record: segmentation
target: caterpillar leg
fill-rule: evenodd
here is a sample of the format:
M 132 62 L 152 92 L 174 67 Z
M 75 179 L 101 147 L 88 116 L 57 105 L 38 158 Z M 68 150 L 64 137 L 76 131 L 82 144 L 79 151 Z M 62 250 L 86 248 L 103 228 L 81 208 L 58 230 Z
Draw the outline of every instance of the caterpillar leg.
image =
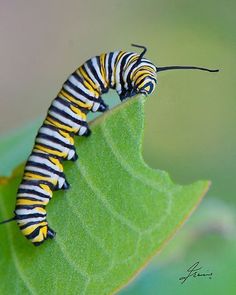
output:
M 56 232 L 53 230 L 48 226 L 47 233 L 47 237 L 51 239 L 52 239 L 56 236 Z
M 67 159 L 72 161 L 76 161 L 78 159 L 78 155 L 77 154 L 74 146 L 71 148 L 70 149 L 68 153 Z
M 102 112 L 106 112 L 104 111 L 108 110 L 109 106 L 106 104 L 105 103 L 102 98 L 99 98 L 96 102 L 95 101 L 91 110 L 93 112 L 98 112 L 96 111 Z
M 97 111 L 102 112 L 104 112 L 108 110 L 109 108 L 109 106 L 107 104 L 106 105 L 102 99 L 102 102 L 101 102 L 99 107 Z
M 70 188 L 70 185 L 66 179 L 64 173 L 62 173 L 58 180 L 58 181 L 54 189 L 55 191 L 63 189 L 64 190 L 66 190 Z
M 88 127 L 86 131 L 83 135 L 83 136 L 88 137 L 91 135 L 92 132 Z
M 77 153 L 75 151 L 74 156 L 69 160 L 76 161 L 77 161 L 78 157 Z
M 83 136 L 87 137 L 91 135 L 91 131 L 88 126 L 88 124 L 87 124 L 83 126 L 82 125 L 77 134 L 79 136 Z

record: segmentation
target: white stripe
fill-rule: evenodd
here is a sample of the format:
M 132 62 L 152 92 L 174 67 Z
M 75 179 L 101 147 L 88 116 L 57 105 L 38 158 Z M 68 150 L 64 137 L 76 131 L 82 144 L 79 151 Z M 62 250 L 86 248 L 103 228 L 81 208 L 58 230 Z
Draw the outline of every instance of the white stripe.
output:
M 17 193 L 17 198 L 20 197 L 22 197 L 26 199 L 30 198 L 34 198 L 38 200 L 39 201 L 45 202 L 46 203 L 45 206 L 49 201 L 50 199 L 39 196 L 35 194 L 36 195 L 29 193 L 19 193 L 18 195 Z
M 128 89 L 127 78 L 128 75 L 131 74 L 131 72 L 130 74 L 131 69 L 136 62 L 137 61 L 135 61 L 131 63 L 127 68 L 124 73 L 125 88 Z M 132 86 L 134 86 L 134 82 L 132 79 L 131 82 Z M 136 66 L 133 71 L 132 72 L 136 70 Z
M 36 143 L 44 144 L 48 146 L 49 148 L 51 148 L 49 147 L 54 148 L 63 153 L 65 153 L 63 152 L 67 153 L 69 149 L 68 148 L 48 140 L 43 138 L 39 138 L 41 137 L 39 135 L 36 139 Z
M 56 118 L 58 118 L 62 123 L 63 125 L 63 123 L 69 127 L 73 127 L 79 129 L 81 125 L 71 121 L 71 120 L 68 119 L 59 114 L 58 114 L 53 111 L 49 111 L 49 115 L 50 114 Z
M 67 90 L 70 94 L 78 99 L 82 102 L 87 103 L 85 104 L 92 105 L 93 103 L 93 102 L 89 100 L 72 89 L 67 85 L 63 85 L 63 88 Z
M 51 137 L 56 138 L 58 139 L 64 143 L 69 144 L 71 145 L 70 141 L 65 137 L 63 137 L 60 133 L 55 130 L 53 130 L 49 128 L 45 127 L 41 127 L 39 130 L 39 133 L 48 135 L 49 136 L 53 136 Z
M 109 69 L 108 64 L 109 66 L 108 62 L 110 53 L 108 53 L 106 54 L 105 65 L 106 78 L 106 82 L 107 80 L 109 84 L 110 81 L 109 80 Z
M 96 86 L 98 91 L 99 91 L 100 94 L 101 92 L 101 88 L 98 81 L 96 79 L 90 70 L 90 69 L 87 64 L 86 62 L 84 65 L 84 66 L 87 73 L 89 77 L 93 82 Z
M 27 171 L 38 172 L 44 174 L 45 174 L 51 178 L 56 180 L 58 184 L 58 187 L 61 188 L 62 188 L 62 187 L 65 182 L 65 178 L 62 176 L 60 176 L 56 174 L 52 171 L 45 169 L 47 168 L 43 168 L 35 167 L 30 165 L 26 165 Z
M 56 171 L 61 171 L 59 172 L 64 171 L 59 168 L 59 167 L 48 160 L 43 158 L 39 156 L 31 155 L 29 158 L 30 161 L 37 163 L 43 164 L 52 169 Z
M 48 177 L 58 180 L 59 176 L 56 174 L 46 169 L 36 167 L 28 165 L 26 165 L 27 171 L 29 171 L 41 173 L 45 175 L 45 177 Z
M 17 220 L 17 221 L 20 225 L 24 225 L 30 222 L 37 222 L 46 221 L 46 216 L 44 217 L 37 217 L 31 218 L 33 217 L 26 218 L 23 220 Z
M 93 66 L 99 78 L 103 84 L 105 88 L 105 82 L 101 74 L 101 69 L 98 64 L 97 60 L 94 56 L 91 60 Z
M 111 86 L 114 87 L 115 82 L 114 71 L 115 65 L 115 61 L 117 57 L 120 52 L 121 51 L 115 51 L 112 58 L 111 63 L 112 74 L 111 77 Z
M 16 210 L 16 214 L 22 215 L 35 214 L 40 214 L 44 216 L 46 216 L 46 210 L 45 213 L 41 213 L 41 212 L 37 210 L 37 207 L 32 209 L 27 210 L 27 209 L 20 208 Z
M 21 184 L 20 184 L 19 188 L 33 190 L 38 191 L 36 192 L 42 193 L 50 197 L 52 196 L 52 193 L 50 193 L 44 190 L 40 187 L 35 185 Z
M 98 95 L 94 96 L 94 92 L 92 92 L 80 82 L 72 75 L 71 75 L 68 80 L 74 85 L 79 88 L 84 92 L 90 96 L 94 97 L 95 98 L 99 97 L 97 96 Z
M 54 100 L 52 104 L 54 106 L 61 110 L 66 112 L 66 113 L 72 117 L 77 120 L 85 121 L 82 117 L 74 112 L 68 107 L 65 106 L 60 102 L 56 100 Z
M 126 90 L 127 89 L 128 89 L 127 77 L 129 73 L 131 68 L 134 64 L 136 61 L 131 63 L 129 66 L 127 66 L 132 58 L 135 56 L 137 56 L 137 54 L 136 53 L 132 53 L 132 56 L 131 54 L 129 58 L 128 58 L 124 68 L 123 75 L 123 79 L 125 82 L 124 86 Z
M 118 93 L 119 94 L 120 94 L 122 90 L 121 87 L 120 78 L 121 64 L 122 60 L 130 53 L 127 53 L 123 55 L 120 59 L 117 64 L 116 71 L 116 90 Z

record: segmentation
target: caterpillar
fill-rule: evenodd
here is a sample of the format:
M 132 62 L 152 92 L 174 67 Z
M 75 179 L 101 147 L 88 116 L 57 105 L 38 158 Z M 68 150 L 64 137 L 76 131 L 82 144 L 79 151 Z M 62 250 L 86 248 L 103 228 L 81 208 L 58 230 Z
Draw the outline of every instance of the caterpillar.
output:
M 52 102 L 49 108 L 45 119 L 38 131 L 32 151 L 25 165 L 23 177 L 17 191 L 16 204 L 13 218 L 1 222 L 1 224 L 15 220 L 24 236 L 28 239 L 36 246 L 41 245 L 45 240 L 54 238 L 56 233 L 48 224 L 47 219 L 46 206 L 52 197 L 53 191 L 69 188 L 69 184 L 63 172 L 62 160 L 67 160 L 76 161 L 78 158 L 74 145 L 74 136 L 89 136 L 91 133 L 87 121 L 87 114 L 90 112 L 105 112 L 108 108 L 101 96 L 110 89 L 115 89 L 118 94 L 121 101 L 137 94 L 150 95 L 154 90 L 157 83 L 157 73 L 163 71 L 175 69 L 194 69 L 215 72 L 219 71 L 200 67 L 190 66 L 175 66 L 157 67 L 150 61 L 144 57 L 147 50 L 145 46 L 132 44 L 132 46 L 142 49 L 141 55 L 135 52 L 117 51 L 102 54 L 94 57 L 88 60 L 70 75 L 63 85 L 57 96 Z

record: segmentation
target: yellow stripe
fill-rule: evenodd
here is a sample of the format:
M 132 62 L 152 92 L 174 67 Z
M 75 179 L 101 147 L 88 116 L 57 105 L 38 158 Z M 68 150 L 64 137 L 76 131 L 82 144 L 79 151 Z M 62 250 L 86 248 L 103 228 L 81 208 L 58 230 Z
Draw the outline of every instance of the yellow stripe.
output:
M 152 68 L 149 66 L 142 66 L 141 68 L 137 68 L 133 73 L 134 77 L 137 73 L 138 72 L 142 72 L 146 71 L 147 72 L 151 75 L 155 75 L 155 73 L 153 69 L 154 68 Z
M 113 78 L 114 76 L 114 81 L 115 85 L 117 81 L 116 82 L 116 77 L 117 65 L 119 61 L 126 52 L 122 51 L 118 54 L 116 62 L 114 66 L 114 72 L 113 70 L 114 74 Z
M 61 171 L 63 171 L 63 167 L 59 160 L 55 158 L 51 157 L 50 156 L 50 161 L 56 165 L 60 170 Z
M 47 153 L 53 155 L 64 158 L 66 158 L 67 154 L 64 152 L 65 153 L 57 151 L 50 149 L 47 148 L 40 145 L 36 144 L 34 147 L 33 151 L 37 150 L 36 149 Z
M 136 56 L 131 57 L 126 66 L 124 70 L 126 70 L 130 65 L 132 63 L 138 60 L 139 56 L 138 55 L 134 55 Z
M 100 96 L 100 92 L 98 91 L 98 87 L 89 76 L 82 68 L 81 66 L 77 71 L 78 71 L 81 76 L 85 79 L 84 83 L 87 88 L 91 91 L 93 92 L 97 92 L 97 93 L 96 97 Z
M 131 79 L 137 79 L 139 76 L 144 74 L 148 75 L 152 74 L 149 72 L 151 71 L 145 70 L 136 69 L 133 73 Z
M 33 243 L 40 242 L 44 241 L 44 238 L 42 234 L 40 232 L 35 238 L 31 239 L 32 244 Z
M 40 184 L 39 186 L 45 191 L 48 192 L 52 197 L 52 191 L 48 185 L 44 184 Z
M 58 95 L 59 97 L 63 98 L 63 96 L 68 99 L 68 100 L 73 102 L 79 106 L 85 108 L 90 109 L 93 107 L 89 105 L 84 103 L 77 99 L 73 97 L 73 96 L 66 93 L 65 93 L 62 89 Z
M 117 59 L 115 64 L 115 68 L 116 68 L 119 61 L 126 52 L 122 51 L 118 54 Z
M 149 74 L 144 75 L 146 74 L 144 74 L 139 77 L 140 78 L 135 77 L 134 81 L 135 79 L 135 84 L 138 85 L 142 80 L 143 79 L 144 79 L 150 76 Z
M 50 124 L 57 127 L 68 131 L 69 132 L 76 132 L 74 133 L 78 132 L 78 129 L 71 127 L 68 126 L 63 124 L 58 123 L 58 122 L 51 118 L 47 117 L 45 121 L 46 124 Z
M 22 231 L 22 232 L 25 236 L 31 234 L 34 230 L 40 226 L 43 226 L 47 228 L 47 222 L 42 222 L 38 223 L 34 225 L 32 225 L 20 231 Z M 38 237 L 37 235 L 36 239 Z
M 86 114 L 83 113 L 80 109 L 75 107 L 72 105 L 70 107 L 73 112 L 77 114 L 84 120 L 86 120 Z
M 44 227 L 40 229 L 40 231 L 43 235 L 45 239 L 47 236 L 47 227 Z
M 46 205 L 48 202 L 48 200 L 43 202 L 44 201 L 35 201 L 27 199 L 28 198 L 22 199 L 18 199 L 17 197 L 16 205 Z
M 106 78 L 106 74 L 105 63 L 106 54 L 104 53 L 100 55 L 101 72 L 102 77 L 105 83 L 105 88 L 107 88 L 108 84 L 108 82 Z
M 36 210 L 40 213 L 45 214 L 46 212 L 47 211 L 43 208 L 39 207 L 35 207 Z
M 70 142 L 70 144 L 74 145 L 74 140 L 72 136 L 69 136 L 71 135 L 67 132 L 61 131 L 63 130 L 58 130 L 59 133 Z
M 47 181 L 55 185 L 57 184 L 57 180 L 53 178 L 41 176 L 33 173 L 27 172 L 26 172 L 23 177 L 23 178 L 27 180 L 30 179 L 37 179 Z

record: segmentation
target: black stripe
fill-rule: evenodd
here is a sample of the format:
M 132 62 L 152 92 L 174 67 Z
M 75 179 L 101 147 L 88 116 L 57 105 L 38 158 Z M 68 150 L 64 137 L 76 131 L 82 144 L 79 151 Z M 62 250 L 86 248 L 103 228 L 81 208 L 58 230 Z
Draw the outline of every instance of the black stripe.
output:
M 112 88 L 111 82 L 112 72 L 112 65 L 111 67 L 112 58 L 114 54 L 114 52 L 110 52 L 112 53 L 109 53 L 108 62 L 108 76 L 109 88 Z
M 53 155 L 46 153 L 44 153 L 40 151 L 39 152 L 33 151 L 30 155 L 28 159 L 32 156 L 36 156 L 41 157 L 48 160 L 53 164 L 55 165 L 56 164 L 52 162 L 50 158 L 51 157 L 56 158 L 58 158 Z M 40 138 L 38 135 L 36 138 L 36 140 Z M 37 144 L 39 143 L 37 142 L 36 142 Z
M 50 114 L 48 113 L 47 115 L 47 119 L 51 119 L 62 125 L 65 125 L 67 127 L 72 128 L 72 126 L 66 124 L 57 118 L 56 118 Z M 61 127 L 60 128 L 62 130 L 68 132 L 65 128 Z M 59 129 L 58 127 L 54 125 L 56 129 L 57 127 Z
M 46 170 L 47 172 L 51 172 L 61 177 L 64 177 L 64 173 L 59 171 L 57 171 L 50 167 L 45 164 L 40 163 L 31 161 L 27 161 L 26 165 L 25 170 L 30 171 L 26 168 L 28 168 L 28 166 L 34 167 Z M 35 173 L 39 173 L 40 172 L 35 171 Z
M 76 104 L 72 102 L 65 98 L 57 97 L 54 99 L 58 101 L 62 104 L 69 108 L 71 107 L 71 105 L 75 107 L 81 111 L 82 113 L 86 115 L 87 114 L 89 110 L 80 106 L 79 106 Z
M 60 130 L 67 133 L 72 137 L 74 136 L 72 135 L 73 133 L 66 130 L 62 128 L 54 126 L 55 125 L 50 125 L 54 123 L 43 123 L 43 124 L 40 128 L 38 134 L 39 134 L 42 127 L 48 128 L 58 133 L 60 132 L 57 130 Z M 47 116 L 45 120 L 47 120 L 49 116 L 49 114 L 47 114 Z M 53 157 L 55 157 L 54 155 Z
M 31 218 L 35 218 L 39 217 L 46 218 L 46 214 L 47 216 L 46 212 L 45 214 L 38 213 L 34 213 L 32 214 L 28 214 L 18 215 L 17 213 L 16 218 L 16 220 L 22 220 Z M 44 221 L 42 220 L 40 221 L 38 222 L 40 222 Z
M 72 89 L 77 93 L 86 98 L 86 100 L 92 101 L 91 102 L 91 103 L 94 102 L 98 101 L 97 100 L 97 98 L 91 95 L 89 95 L 86 93 L 81 89 L 74 85 L 71 81 L 67 80 L 65 83 L 65 85 L 69 86 Z M 85 101 L 84 103 L 86 103 Z
M 23 209 L 30 210 L 37 208 L 43 208 L 44 210 L 45 206 L 46 205 L 40 205 L 37 204 L 33 205 L 16 205 L 15 210 L 19 209 Z
M 137 87 L 143 83 L 146 78 L 147 80 L 147 78 L 154 81 L 155 83 L 156 80 L 152 77 L 149 76 L 145 74 L 141 75 L 144 76 L 141 80 L 140 80 L 138 85 L 136 85 Z M 140 78 L 141 77 L 137 78 L 140 79 Z
M 80 77 L 76 71 L 74 72 L 73 72 L 71 76 L 72 76 L 80 83 L 84 85 L 84 80 L 81 76 Z
M 44 133 L 39 132 L 41 133 L 37 136 L 37 138 L 41 138 L 49 140 L 49 141 L 63 146 L 64 147 L 69 148 L 67 149 L 72 149 L 72 151 L 74 146 L 71 144 L 65 143 L 61 140 L 57 138 L 50 135 L 48 135 Z M 65 139 L 67 139 L 66 137 Z
M 47 174 L 41 173 L 43 172 L 34 171 L 27 169 L 27 165 L 25 168 L 25 172 L 27 172 L 40 176 L 45 177 L 49 177 L 51 176 Z M 46 173 L 48 171 L 44 172 Z
M 61 150 L 59 150 L 46 144 L 38 142 L 37 141 L 39 138 L 38 136 L 36 139 L 36 143 L 38 145 L 46 148 L 56 152 L 61 152 Z M 61 157 L 56 155 L 49 154 L 47 154 L 51 156 L 52 155 L 53 157 L 59 159 L 57 158 L 61 158 Z
M 31 234 L 27 235 L 26 234 L 26 238 L 31 240 L 32 239 L 38 236 L 40 232 L 40 229 L 44 226 L 38 226 Z
M 88 77 L 90 77 L 89 74 L 88 74 L 86 69 L 84 65 L 86 64 L 83 64 L 80 68 L 86 73 Z M 87 78 L 83 76 L 83 78 L 94 90 L 94 88 L 91 83 Z M 91 78 L 89 79 L 92 80 L 93 84 L 95 84 Z
M 99 66 L 101 77 L 105 80 L 103 81 L 102 82 L 103 86 L 101 90 L 102 90 L 102 93 L 100 94 L 104 94 L 108 92 L 109 91 L 109 87 L 107 87 L 109 86 L 105 87 L 106 79 L 105 64 L 105 57 L 104 60 L 104 76 L 103 78 L 102 72 L 102 68 L 100 56 L 96 56 L 96 59 Z
M 96 56 L 96 58 L 95 56 L 98 66 L 101 76 L 101 77 L 105 79 L 102 75 L 102 69 L 101 71 L 102 66 L 101 63 L 100 56 Z M 108 88 L 106 88 L 104 82 L 100 80 L 102 84 L 101 90 L 103 95 L 105 93 L 108 91 Z M 97 70 L 96 73 L 97 75 Z M 95 68 L 94 69 L 95 71 Z
M 52 190 L 54 189 L 55 185 L 54 186 L 51 182 L 43 180 L 37 179 L 38 180 L 34 179 L 23 179 L 20 185 L 31 185 L 40 186 L 40 184 L 46 185 Z
M 49 109 L 49 113 L 50 111 L 54 111 L 57 115 L 58 114 L 71 121 L 82 126 L 87 126 L 87 122 L 79 120 L 80 119 L 74 118 L 74 117 L 70 115 L 66 112 L 53 105 L 51 105 Z M 54 115 L 50 113 L 51 116 L 55 116 Z
M 67 90 L 64 88 L 61 89 L 69 96 L 71 96 L 75 99 L 73 100 L 76 100 L 84 104 L 87 104 L 85 102 L 80 99 L 76 97 Z M 63 94 L 60 93 L 60 95 L 64 96 L 63 95 Z M 90 108 L 89 104 L 88 107 L 89 108 Z M 78 105 L 77 106 L 78 108 Z
M 97 81 L 99 85 L 97 85 L 101 90 L 102 93 L 105 88 L 104 84 L 103 83 L 100 79 L 95 68 L 94 67 L 92 63 L 92 60 L 91 59 L 86 62 L 86 63 L 94 77 Z M 93 80 L 89 75 L 87 71 L 86 70 L 87 75 L 88 75 L 92 81 L 93 81 Z M 99 58 L 98 56 L 94 57 L 96 58 L 96 62 L 98 57 Z M 100 65 L 100 62 L 99 63 Z
M 26 193 L 31 195 L 35 195 L 36 197 L 38 196 L 49 200 L 50 198 L 51 200 L 50 196 L 44 194 L 33 189 L 28 189 L 19 187 L 18 192 L 17 190 L 17 195 L 18 195 L 22 193 Z M 43 201 L 33 197 L 23 196 L 19 196 L 19 197 L 17 196 L 17 199 L 25 199 L 33 201 L 40 201 L 44 202 Z M 40 189 L 42 189 L 41 186 Z
M 124 95 L 127 90 L 126 88 L 125 90 L 125 85 L 124 87 L 126 81 L 124 81 L 123 77 L 123 73 L 124 67 L 126 63 L 128 58 L 129 58 L 132 53 L 128 53 L 122 57 L 122 59 L 120 67 L 120 78 L 121 90 L 121 94 L 120 94 L 121 96 Z
M 49 157 L 49 155 L 45 153 L 41 152 L 43 153 L 39 152 L 34 152 L 34 151 L 30 154 L 29 159 L 32 155 L 36 156 L 43 157 L 41 158 L 48 159 Z M 36 140 L 38 137 L 37 135 Z
M 129 74 L 128 72 L 127 79 L 128 89 L 130 92 L 133 88 L 132 83 L 133 82 L 130 77 L 131 77 L 131 73 L 136 70 L 136 69 L 138 65 L 136 61 L 135 61 L 133 65 L 130 69 Z
M 81 89 L 77 87 L 79 86 L 74 85 L 71 81 L 67 80 L 67 81 L 71 84 L 67 86 L 69 86 L 75 90 L 76 92 L 80 93 L 77 89 L 81 90 L 81 95 L 85 96 L 86 97 L 90 100 L 92 101 L 96 101 L 96 98 L 93 96 L 89 96 L 88 94 L 84 93 L 85 92 Z M 76 71 L 70 76 L 72 76 L 80 83 L 89 91 L 89 90 L 85 85 L 84 83 L 85 79 L 84 79 L 78 75 Z M 94 89 L 93 86 L 92 88 Z
M 23 225 L 21 225 L 19 226 L 21 230 L 22 230 L 32 225 L 38 224 L 39 222 L 39 221 L 33 221 L 35 222 L 29 222 Z M 41 222 L 45 222 L 44 221 L 40 221 L 40 224 Z

